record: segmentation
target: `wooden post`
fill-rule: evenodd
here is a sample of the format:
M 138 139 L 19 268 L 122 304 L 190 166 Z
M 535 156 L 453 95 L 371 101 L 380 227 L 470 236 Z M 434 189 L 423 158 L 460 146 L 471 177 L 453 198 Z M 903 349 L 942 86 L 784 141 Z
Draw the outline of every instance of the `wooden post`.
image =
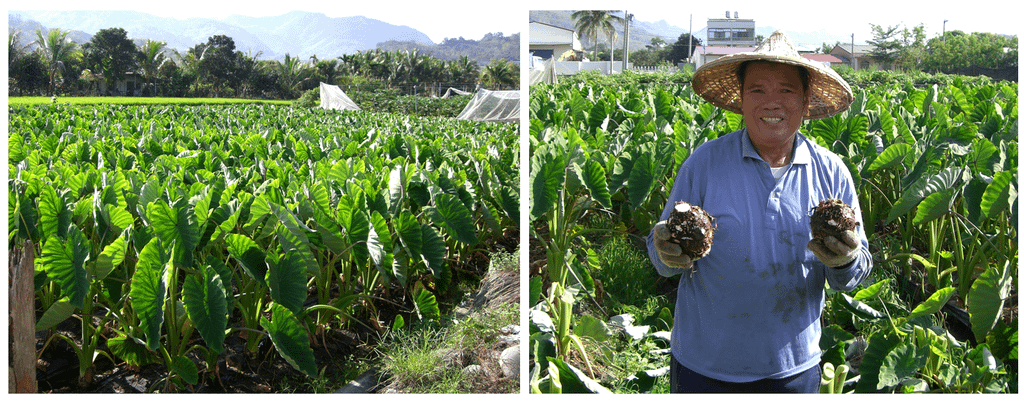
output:
M 9 263 L 10 299 L 9 304 L 10 328 L 10 339 L 12 346 L 12 364 L 9 370 L 9 392 L 24 393 L 37 393 L 36 370 L 35 329 L 34 290 L 34 245 L 30 240 L 26 240 L 21 248 L 15 248 L 10 251 Z

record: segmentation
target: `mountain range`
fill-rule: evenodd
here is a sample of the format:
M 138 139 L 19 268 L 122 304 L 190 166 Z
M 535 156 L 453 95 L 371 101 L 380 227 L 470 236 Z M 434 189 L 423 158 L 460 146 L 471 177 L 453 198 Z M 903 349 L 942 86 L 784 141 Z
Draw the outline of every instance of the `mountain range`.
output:
M 324 59 L 376 48 L 377 44 L 388 41 L 399 41 L 435 45 L 427 35 L 411 27 L 395 25 L 362 16 L 340 17 L 329 17 L 322 13 L 295 11 L 272 17 L 251 17 L 235 15 L 222 19 L 198 18 L 179 19 L 132 11 L 29 11 L 9 10 L 9 30 L 20 29 L 23 37 L 33 41 L 36 28 L 58 28 L 72 31 L 69 38 L 80 44 L 88 42 L 92 35 L 102 29 L 118 27 L 127 31 L 129 38 L 137 41 L 147 39 L 166 42 L 168 48 L 183 52 L 215 35 L 226 35 L 234 40 L 236 50 L 254 55 L 261 53 L 260 59 L 282 59 L 287 54 L 305 59 L 314 55 Z M 518 50 L 514 56 L 518 60 Z

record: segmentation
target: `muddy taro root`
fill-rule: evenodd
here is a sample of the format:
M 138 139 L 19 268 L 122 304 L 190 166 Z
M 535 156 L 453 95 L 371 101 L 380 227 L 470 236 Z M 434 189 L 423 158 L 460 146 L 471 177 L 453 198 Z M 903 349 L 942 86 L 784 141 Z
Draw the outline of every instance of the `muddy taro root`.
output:
M 823 239 L 829 235 L 839 238 L 841 233 L 848 230 L 852 230 L 861 223 L 855 221 L 855 215 L 852 207 L 843 202 L 842 200 L 833 198 L 822 200 L 813 210 L 810 221 L 812 238 L 817 239 Z
M 710 250 L 716 228 L 710 215 L 700 207 L 683 201 L 678 201 L 669 216 L 667 224 L 670 234 L 670 241 L 680 245 L 682 252 L 694 260 L 705 257 Z

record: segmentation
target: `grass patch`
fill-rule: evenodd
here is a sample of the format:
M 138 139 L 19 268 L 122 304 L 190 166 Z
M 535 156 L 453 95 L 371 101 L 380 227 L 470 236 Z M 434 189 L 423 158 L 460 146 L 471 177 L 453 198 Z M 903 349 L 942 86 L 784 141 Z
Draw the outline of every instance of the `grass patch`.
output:
M 656 272 L 645 253 L 630 244 L 625 236 L 617 236 L 606 239 L 605 244 L 599 249 L 600 267 L 592 275 L 601 281 L 606 294 L 616 302 L 625 305 L 642 305 L 649 297 L 657 294 L 656 284 L 658 280 Z
M 240 104 L 260 104 L 291 105 L 293 100 L 263 100 L 220 98 L 182 98 L 160 97 L 85 97 L 57 96 L 56 101 L 63 104 L 82 105 L 112 104 L 117 105 L 217 105 Z M 35 96 L 31 97 L 8 97 L 8 105 L 29 105 L 48 104 L 52 103 L 52 98 L 43 96 Z
M 502 335 L 501 329 L 511 324 L 519 324 L 519 304 L 504 305 L 501 310 L 485 311 L 458 320 L 451 316 L 439 322 L 420 322 L 407 329 L 393 330 L 391 336 L 377 348 L 381 355 L 381 370 L 392 378 L 385 388 L 404 393 L 517 393 L 519 386 L 519 377 L 501 377 L 496 362 L 499 352 L 492 348 Z M 465 367 L 476 364 L 482 367 L 479 373 L 471 374 L 464 371 Z

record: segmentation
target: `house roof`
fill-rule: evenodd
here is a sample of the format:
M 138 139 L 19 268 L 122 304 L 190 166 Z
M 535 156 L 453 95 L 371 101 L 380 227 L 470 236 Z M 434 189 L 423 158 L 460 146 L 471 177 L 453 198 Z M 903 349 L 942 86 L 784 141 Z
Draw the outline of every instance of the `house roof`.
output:
M 578 43 L 578 38 L 574 30 L 559 27 L 541 22 L 530 21 L 530 45 L 557 45 Z
M 869 53 L 875 49 L 875 45 L 865 45 L 855 44 L 852 46 L 854 51 L 852 53 L 855 55 L 863 55 Z M 850 50 L 851 47 L 849 43 L 844 44 L 840 42 L 833 48 L 833 52 L 841 50 L 847 53 L 851 53 Z
M 752 52 L 757 48 L 749 47 L 729 47 L 707 46 L 702 46 L 700 47 L 695 47 L 695 53 L 707 55 L 722 56 L 745 52 Z M 838 63 L 842 63 L 842 60 L 832 55 L 826 54 L 815 54 L 803 53 L 800 55 L 810 60 L 814 60 L 819 62 Z
M 808 59 L 824 63 L 842 63 L 842 60 L 832 55 L 828 54 L 802 54 L 802 56 Z

